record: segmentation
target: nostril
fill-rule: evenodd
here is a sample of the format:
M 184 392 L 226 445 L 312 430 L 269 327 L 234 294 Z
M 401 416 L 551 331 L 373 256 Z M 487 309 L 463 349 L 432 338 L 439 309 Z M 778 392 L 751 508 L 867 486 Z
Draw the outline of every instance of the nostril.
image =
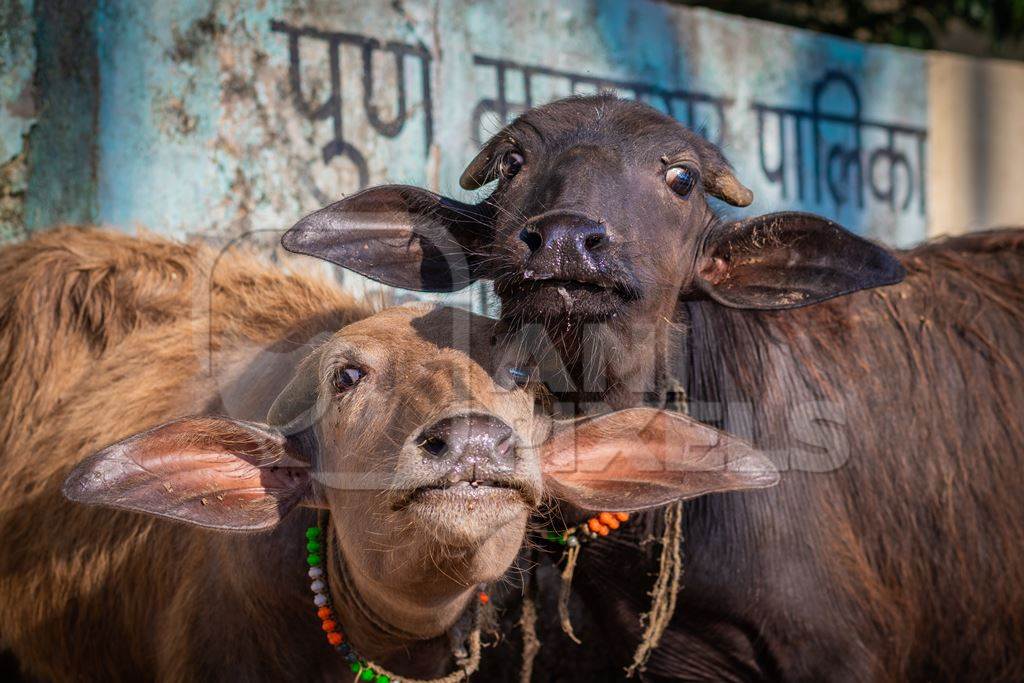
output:
M 602 245 L 606 240 L 606 236 L 602 233 L 596 233 L 596 232 L 587 235 L 584 241 L 584 245 L 587 251 L 593 251 Z
M 418 445 L 425 451 L 433 457 L 437 457 L 443 454 L 447 449 L 447 442 L 443 439 L 437 436 L 428 436 Z
M 542 245 L 542 238 L 537 232 L 533 231 L 528 228 L 524 228 L 519 235 L 519 238 L 525 243 L 532 253 L 540 249 Z
M 508 455 L 513 449 L 515 442 L 515 435 L 510 430 L 498 438 L 494 450 L 497 456 L 504 457 Z

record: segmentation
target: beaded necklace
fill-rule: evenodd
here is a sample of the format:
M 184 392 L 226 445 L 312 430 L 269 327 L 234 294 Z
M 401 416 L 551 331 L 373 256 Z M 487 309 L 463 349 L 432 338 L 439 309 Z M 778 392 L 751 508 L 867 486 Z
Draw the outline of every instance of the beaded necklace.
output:
M 375 663 L 359 656 L 341 629 L 331 601 L 324 567 L 326 551 L 322 523 L 308 527 L 305 533 L 308 571 L 318 617 L 329 644 L 344 657 L 354 675 L 356 681 L 371 683 L 399 683 L 399 677 Z M 562 532 L 547 531 L 545 536 L 548 540 L 570 547 L 570 564 L 575 564 L 575 555 L 582 543 L 606 536 L 629 519 L 629 514 L 620 512 L 602 512 L 578 525 L 568 528 Z M 477 627 L 469 637 L 470 653 L 465 667 L 443 678 L 428 682 L 405 678 L 406 683 L 451 683 L 468 678 L 479 667 L 480 653 L 479 618 Z M 481 605 L 487 605 L 491 599 L 485 591 L 479 590 L 476 597 Z M 571 569 L 567 567 L 569 574 L 566 578 L 571 582 Z
M 560 533 L 549 529 L 545 533 L 546 539 L 571 548 L 579 547 L 580 543 L 610 535 L 610 531 L 618 529 L 621 525 L 629 519 L 629 514 L 622 512 L 602 512 L 597 515 L 576 526 L 571 527 Z
M 430 681 L 421 681 L 397 675 L 370 661 L 359 656 L 341 629 L 331 602 L 324 566 L 326 550 L 322 527 L 319 523 L 306 529 L 308 576 L 313 581 L 310 585 L 321 626 L 330 645 L 344 657 L 355 677 L 355 681 L 378 683 L 397 683 L 401 680 L 407 683 L 452 683 L 466 679 L 478 668 L 480 660 L 480 643 L 479 610 L 476 627 L 469 637 L 470 652 L 464 666 L 448 676 Z M 489 603 L 489 595 L 481 589 L 476 596 L 481 606 Z

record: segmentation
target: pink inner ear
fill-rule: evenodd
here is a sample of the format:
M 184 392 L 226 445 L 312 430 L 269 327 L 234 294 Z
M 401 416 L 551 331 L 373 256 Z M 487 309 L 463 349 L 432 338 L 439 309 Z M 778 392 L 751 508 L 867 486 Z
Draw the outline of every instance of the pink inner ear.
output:
M 309 487 L 308 467 L 287 454 L 285 440 L 279 435 L 256 425 L 206 418 L 193 418 L 174 422 L 126 439 L 99 452 L 79 465 L 65 483 L 65 496 L 76 501 L 148 513 L 207 527 L 232 530 L 259 530 L 273 527 L 289 509 L 301 501 Z
M 565 425 L 543 446 L 542 465 L 549 491 L 555 496 L 587 509 L 635 510 L 718 491 L 738 490 L 770 486 L 778 481 L 778 472 L 769 459 L 743 441 L 680 414 L 644 408 L 616 412 L 594 419 Z
M 236 505 L 265 505 L 268 497 L 289 489 L 296 484 L 295 478 L 305 474 L 297 467 L 277 466 L 260 467 L 249 462 L 245 455 L 200 448 L 190 448 L 174 452 L 162 453 L 140 458 L 137 464 L 163 483 L 163 487 L 169 494 L 176 492 L 181 496 L 202 499 L 209 495 L 226 504 L 228 498 Z
M 544 471 L 576 474 L 584 478 L 613 478 L 653 472 L 721 469 L 728 460 L 730 448 L 740 446 L 750 449 L 740 441 L 683 415 L 650 409 L 632 409 L 609 414 L 592 420 L 573 424 L 558 431 L 545 446 Z M 743 453 L 734 453 L 739 458 Z

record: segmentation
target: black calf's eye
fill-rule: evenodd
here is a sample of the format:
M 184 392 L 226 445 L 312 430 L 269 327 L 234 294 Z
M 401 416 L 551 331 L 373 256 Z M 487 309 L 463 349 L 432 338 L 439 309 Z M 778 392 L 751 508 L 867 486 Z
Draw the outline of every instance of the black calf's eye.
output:
M 365 375 L 364 371 L 356 367 L 350 366 L 336 369 L 333 380 L 335 390 L 340 393 L 349 390 L 358 384 Z
M 696 180 L 696 174 L 689 168 L 682 166 L 676 166 L 668 169 L 665 176 L 666 182 L 673 191 L 683 197 L 687 196 L 694 187 Z
M 507 369 L 507 373 L 514 383 L 517 386 L 522 388 L 528 385 L 531 378 L 531 373 L 527 370 L 517 367 L 511 367 Z
M 510 151 L 505 153 L 501 159 L 499 166 L 500 175 L 505 179 L 509 179 L 516 175 L 521 169 L 524 163 L 524 157 L 519 153 L 514 151 Z

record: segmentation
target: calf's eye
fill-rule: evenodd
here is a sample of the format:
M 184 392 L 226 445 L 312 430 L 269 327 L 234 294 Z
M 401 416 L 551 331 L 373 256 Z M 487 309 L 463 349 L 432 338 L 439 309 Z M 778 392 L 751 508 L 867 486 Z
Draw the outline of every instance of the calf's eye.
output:
M 524 163 L 524 157 L 520 153 L 513 151 L 509 151 L 504 154 L 500 162 L 499 169 L 501 176 L 506 180 L 515 176 L 521 169 Z
M 682 166 L 676 166 L 667 169 L 665 177 L 666 183 L 674 192 L 683 197 L 687 196 L 694 187 L 696 180 L 696 174 L 689 168 Z
M 531 377 L 531 373 L 525 369 L 517 367 L 511 367 L 506 370 L 509 376 L 515 385 L 521 388 L 525 387 L 529 384 Z
M 357 367 L 351 366 L 336 369 L 333 379 L 334 389 L 340 393 L 348 390 L 357 385 L 365 375 L 364 371 Z

